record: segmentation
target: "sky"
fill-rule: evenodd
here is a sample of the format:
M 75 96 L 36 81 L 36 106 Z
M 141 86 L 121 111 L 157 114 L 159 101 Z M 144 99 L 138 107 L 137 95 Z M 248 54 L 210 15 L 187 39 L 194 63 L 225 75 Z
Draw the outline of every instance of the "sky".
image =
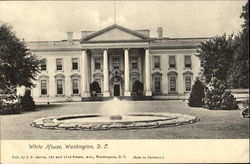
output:
M 11 24 L 18 37 L 23 38 L 27 41 L 45 41 L 62 40 L 67 38 L 66 32 L 70 31 L 74 32 L 73 39 L 80 39 L 80 31 L 97 31 L 114 24 L 116 19 L 116 24 L 123 26 L 132 30 L 150 29 L 150 37 L 156 37 L 156 31 L 158 27 L 162 27 L 164 37 L 178 38 L 193 37 L 211 37 L 216 35 L 238 33 L 241 29 L 241 25 L 244 20 L 239 18 L 242 11 L 242 7 L 246 2 L 245 0 L 231 1 L 199 1 L 194 1 L 110 1 L 22 1 L 18 2 L 10 1 L 0 1 L 0 21 Z

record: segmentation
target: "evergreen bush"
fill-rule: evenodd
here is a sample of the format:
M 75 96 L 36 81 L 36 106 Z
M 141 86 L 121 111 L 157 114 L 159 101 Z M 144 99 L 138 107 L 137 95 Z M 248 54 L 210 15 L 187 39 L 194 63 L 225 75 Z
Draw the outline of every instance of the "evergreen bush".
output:
M 203 106 L 204 90 L 204 86 L 202 82 L 198 79 L 197 78 L 193 86 L 192 87 L 191 93 L 190 94 L 189 101 L 188 105 L 192 107 L 201 107 Z
M 138 80 L 136 80 L 133 86 L 132 92 L 133 90 L 134 94 L 135 92 L 137 96 L 142 96 L 143 94 L 143 83 L 142 83 Z
M 204 107 L 209 109 L 216 110 L 232 110 L 237 109 L 236 98 L 230 93 L 232 92 L 225 89 L 227 89 L 226 85 L 216 78 L 214 78 L 216 77 L 212 78 L 210 83 L 208 85 L 206 90 L 205 91 L 204 103 Z
M 20 99 L 20 104 L 23 111 L 34 111 L 35 109 L 35 103 L 32 97 L 31 96 L 31 92 L 30 90 L 26 90 L 24 96 L 23 95 Z

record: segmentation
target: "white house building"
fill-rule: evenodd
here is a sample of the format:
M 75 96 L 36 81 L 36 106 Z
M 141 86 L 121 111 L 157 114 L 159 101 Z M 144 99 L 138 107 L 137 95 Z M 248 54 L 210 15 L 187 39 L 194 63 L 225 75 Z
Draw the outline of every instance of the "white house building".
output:
M 37 55 L 46 58 L 46 62 L 41 65 L 41 71 L 36 82 L 36 87 L 32 89 L 32 96 L 36 102 L 57 101 L 65 101 L 69 100 L 76 101 L 80 101 L 93 96 L 103 97 L 118 96 L 136 96 L 140 94 L 147 96 L 170 98 L 184 98 L 190 91 L 193 83 L 200 70 L 200 61 L 195 55 L 198 47 L 200 43 L 207 40 L 208 38 L 164 38 L 162 28 L 157 28 L 158 38 L 150 38 L 150 30 L 131 30 L 115 24 L 99 31 L 82 31 L 82 35 L 80 39 L 73 39 L 73 32 L 67 32 L 68 37 L 67 40 L 57 41 L 48 41 L 26 42 L 28 48 Z M 138 92 L 138 84 L 143 84 L 142 92 Z

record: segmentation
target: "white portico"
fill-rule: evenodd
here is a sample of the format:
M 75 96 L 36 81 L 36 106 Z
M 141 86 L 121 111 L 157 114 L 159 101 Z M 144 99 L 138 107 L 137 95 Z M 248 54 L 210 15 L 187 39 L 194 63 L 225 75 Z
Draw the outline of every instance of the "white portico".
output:
M 90 97 L 90 84 L 97 81 L 100 86 L 102 93 L 104 97 L 115 96 L 131 96 L 132 87 L 133 83 L 137 80 L 141 82 L 146 84 L 145 91 L 146 96 L 152 96 L 150 79 L 150 57 L 149 48 L 150 38 L 147 36 L 142 34 L 125 28 L 118 25 L 114 25 L 107 28 L 82 38 L 80 42 L 82 49 L 82 55 L 83 77 L 87 77 L 82 79 L 82 93 L 83 97 Z M 137 66 L 132 67 L 131 59 L 135 59 Z M 100 68 L 96 61 L 97 60 L 101 60 L 100 64 L 102 65 Z

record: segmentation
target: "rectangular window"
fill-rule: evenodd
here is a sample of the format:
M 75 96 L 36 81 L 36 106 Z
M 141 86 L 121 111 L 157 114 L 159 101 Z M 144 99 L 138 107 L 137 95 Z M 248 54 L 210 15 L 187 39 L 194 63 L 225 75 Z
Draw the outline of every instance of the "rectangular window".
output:
M 95 70 L 100 70 L 101 68 L 101 59 L 99 58 L 95 58 Z
M 170 92 L 176 92 L 176 77 L 170 77 Z
M 62 59 L 56 59 L 56 66 L 57 70 L 62 70 Z
M 161 81 L 160 77 L 155 77 L 155 92 L 160 92 L 161 90 Z
M 61 79 L 59 79 L 55 82 L 57 82 L 57 94 L 63 94 L 63 80 Z
M 185 61 L 184 59 L 185 64 L 185 68 L 191 68 L 192 65 L 191 60 L 191 56 L 185 56 Z
M 40 67 L 41 71 L 46 71 L 47 69 L 47 64 L 45 59 L 41 64 Z
M 169 56 L 169 67 L 172 68 L 176 68 L 176 61 L 175 56 Z
M 78 70 L 78 58 L 73 58 L 72 61 L 72 70 Z
M 73 94 L 79 94 L 78 81 L 78 79 L 74 79 L 73 78 L 72 83 Z
M 120 68 L 119 65 L 120 67 L 119 58 L 113 58 L 113 69 L 119 69 Z
M 154 68 L 157 69 L 158 68 L 159 70 L 160 66 L 160 56 L 154 56 Z
M 185 85 L 186 91 L 191 91 L 191 77 L 190 76 L 186 76 L 185 79 Z
M 132 69 L 138 69 L 138 60 L 135 56 L 134 59 L 133 57 L 131 61 Z
M 41 80 L 41 95 L 47 95 L 47 80 Z

